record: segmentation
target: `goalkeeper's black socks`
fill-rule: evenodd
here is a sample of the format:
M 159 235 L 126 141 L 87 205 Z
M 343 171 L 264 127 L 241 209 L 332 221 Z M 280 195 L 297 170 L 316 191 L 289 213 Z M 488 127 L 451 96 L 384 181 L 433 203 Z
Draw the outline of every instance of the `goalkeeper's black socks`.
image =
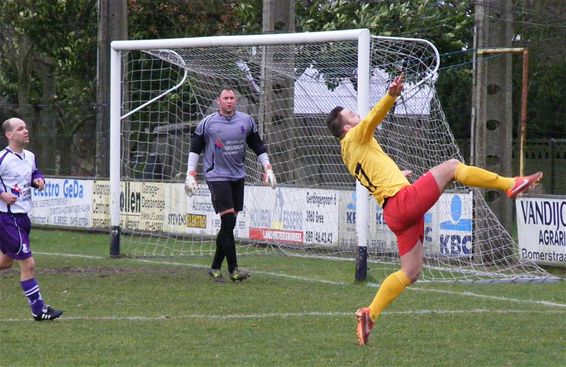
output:
M 231 273 L 237 266 L 237 262 L 235 245 L 235 241 L 233 233 L 235 226 L 236 220 L 236 216 L 232 213 L 228 213 L 221 216 L 221 226 L 220 230 L 218 234 L 219 239 L 223 252 L 226 257 L 228 264 L 228 269 Z
M 221 233 L 220 230 L 216 238 L 216 249 L 212 263 L 211 268 L 214 269 L 220 270 L 225 257 L 224 250 L 223 252 L 222 239 Z

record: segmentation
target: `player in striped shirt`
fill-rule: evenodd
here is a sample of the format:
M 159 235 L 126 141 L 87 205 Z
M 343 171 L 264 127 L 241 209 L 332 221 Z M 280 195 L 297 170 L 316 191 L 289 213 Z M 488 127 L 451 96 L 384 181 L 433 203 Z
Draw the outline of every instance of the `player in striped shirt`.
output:
M 43 191 L 45 183 L 44 175 L 37 169 L 34 154 L 24 148 L 29 142 L 29 136 L 26 123 L 18 118 L 11 118 L 3 122 L 2 129 L 8 141 L 8 146 L 0 152 L 0 270 L 10 268 L 14 260 L 19 263 L 21 286 L 30 306 L 33 317 L 36 321 L 51 320 L 58 318 L 63 312 L 45 304 L 40 292 L 39 286 L 34 275 L 35 261 L 32 255 L 29 236 L 31 228 L 31 224 L 28 214 L 32 207 L 32 187 Z
M 221 226 L 216 239 L 216 251 L 208 274 L 216 281 L 222 281 L 221 265 L 226 257 L 231 281 L 241 281 L 249 277 L 249 271 L 238 268 L 233 230 L 235 228 L 237 213 L 243 210 L 244 195 L 245 161 L 246 146 L 250 147 L 258 157 L 258 161 L 264 168 L 264 182 L 274 188 L 277 183 L 263 142 L 259 134 L 255 121 L 250 115 L 235 110 L 237 101 L 234 89 L 225 86 L 220 92 L 217 98 L 218 111 L 205 117 L 197 126 L 191 140 L 186 183 L 185 190 L 188 196 L 192 196 L 198 188 L 196 180 L 196 169 L 200 155 L 203 151 L 203 177 L 210 190 L 212 203 L 216 213 L 220 214 Z
M 369 307 L 359 309 L 356 313 L 358 321 L 357 333 L 359 345 L 366 345 L 374 323 L 385 308 L 403 292 L 406 287 L 417 281 L 422 270 L 424 259 L 423 241 L 424 231 L 424 215 L 436 202 L 442 193 L 453 180 L 465 185 L 504 191 L 512 200 L 524 191 L 538 183 L 542 178 L 542 172 L 538 172 L 530 176 L 513 178 L 503 177 L 480 168 L 466 165 L 455 159 L 451 159 L 431 169 L 414 183 L 410 184 L 405 174 L 389 156 L 384 152 L 374 136 L 374 130 L 384 118 L 404 88 L 404 75 L 400 74 L 391 84 L 386 95 L 378 102 L 363 120 L 353 111 L 338 106 L 331 111 L 327 118 L 327 125 L 332 134 L 340 140 L 342 158 L 348 170 L 373 196 L 379 205 L 383 208 L 384 218 L 388 226 L 396 234 L 400 257 L 401 269 L 387 277 L 383 282 Z

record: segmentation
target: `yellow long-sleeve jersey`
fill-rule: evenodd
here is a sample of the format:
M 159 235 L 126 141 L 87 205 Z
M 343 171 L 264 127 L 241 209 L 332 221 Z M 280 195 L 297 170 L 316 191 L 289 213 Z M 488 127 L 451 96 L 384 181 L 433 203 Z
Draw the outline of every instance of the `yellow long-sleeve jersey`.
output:
M 380 206 L 383 206 L 384 197 L 393 197 L 402 187 L 410 184 L 397 165 L 382 149 L 374 137 L 374 130 L 386 115 L 395 102 L 395 98 L 387 94 L 372 108 L 368 115 L 357 125 L 347 132 L 341 141 L 341 150 L 342 158 L 348 170 L 374 197 Z

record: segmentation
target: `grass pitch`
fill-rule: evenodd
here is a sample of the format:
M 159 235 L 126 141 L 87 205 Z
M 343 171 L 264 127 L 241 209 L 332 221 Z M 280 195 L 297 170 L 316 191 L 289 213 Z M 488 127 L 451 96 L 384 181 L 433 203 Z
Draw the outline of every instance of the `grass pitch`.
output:
M 566 362 L 566 283 L 477 285 L 417 284 L 410 287 L 379 319 L 366 348 L 356 344 L 354 311 L 370 303 L 376 291 L 375 285 L 354 283 L 354 262 L 267 256 L 239 256 L 240 265 L 253 271 L 253 277 L 241 284 L 211 282 L 206 272 L 211 259 L 207 257 L 141 258 L 110 259 L 108 255 L 108 235 L 55 231 L 33 230 L 32 247 L 37 265 L 37 276 L 45 301 L 65 311 L 61 318 L 52 322 L 34 322 L 19 285 L 19 269 L 0 271 L 0 365 L 5 366 L 376 366 L 563 366 Z

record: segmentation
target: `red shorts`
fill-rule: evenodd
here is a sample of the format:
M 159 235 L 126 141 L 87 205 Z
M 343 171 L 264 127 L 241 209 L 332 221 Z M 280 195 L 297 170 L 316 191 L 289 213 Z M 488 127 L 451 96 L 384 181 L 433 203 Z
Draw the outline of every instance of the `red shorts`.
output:
M 415 246 L 420 239 L 422 243 L 424 235 L 424 215 L 437 201 L 441 195 L 436 180 L 429 171 L 412 185 L 403 187 L 395 196 L 388 198 L 384 211 L 384 218 L 388 226 L 397 237 L 399 252 L 401 257 Z

